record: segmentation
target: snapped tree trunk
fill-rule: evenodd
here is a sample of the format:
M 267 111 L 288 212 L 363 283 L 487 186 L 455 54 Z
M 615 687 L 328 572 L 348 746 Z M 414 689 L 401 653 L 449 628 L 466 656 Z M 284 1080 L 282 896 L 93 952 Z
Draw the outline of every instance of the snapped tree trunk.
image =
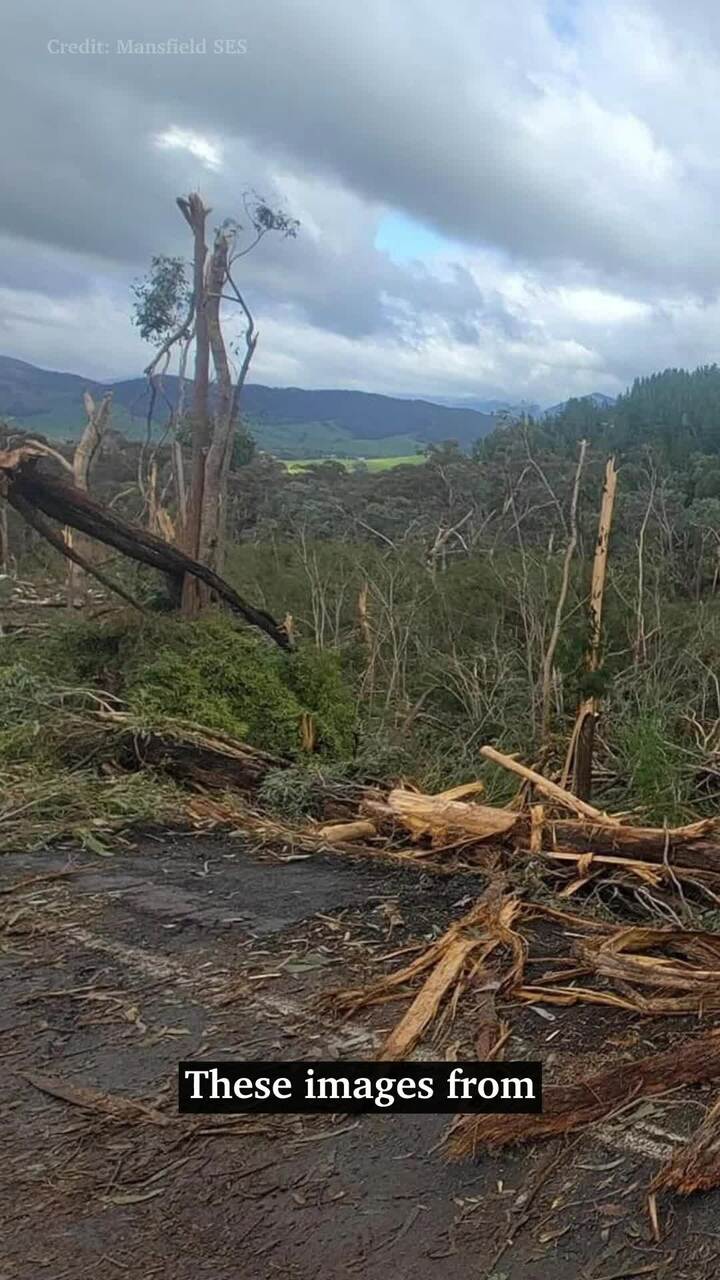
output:
M 551 724 L 551 691 L 554 660 L 561 632 L 564 612 L 569 586 L 571 565 L 578 541 L 577 513 L 581 478 L 587 449 L 587 440 L 581 440 L 570 507 L 570 530 L 564 556 L 561 583 L 556 606 L 552 630 L 545 653 L 543 662 L 541 686 L 541 725 L 543 753 L 548 749 Z
M 224 518 L 223 484 L 225 477 L 225 458 L 231 444 L 233 399 L 232 379 L 220 322 L 220 301 L 228 270 L 229 240 L 222 230 L 216 236 L 209 268 L 207 286 L 207 318 L 209 342 L 217 383 L 217 389 L 213 432 L 205 461 L 205 474 L 201 512 L 199 558 L 215 568 L 221 562 Z
M 112 399 L 112 393 L 107 393 L 98 406 L 87 390 L 84 395 L 84 404 L 88 421 L 75 451 L 72 464 L 72 471 L 75 487 L 88 492 L 92 466 L 102 446 L 104 436 L 109 422 Z M 78 560 L 71 560 L 68 567 L 67 590 L 67 602 L 70 607 L 78 607 L 85 603 L 87 591 L 87 575 Z M 94 547 L 87 539 L 67 528 L 65 532 L 66 540 L 82 560 L 93 561 Z
M 610 535 L 617 482 L 617 474 L 614 457 L 607 462 L 593 567 L 590 603 L 590 641 L 587 659 L 587 671 L 592 674 L 599 670 L 602 629 L 602 614 Z M 592 767 L 596 718 L 599 712 L 599 699 L 594 695 L 585 698 L 579 708 L 575 732 L 574 791 L 581 799 L 590 800 L 592 793 Z

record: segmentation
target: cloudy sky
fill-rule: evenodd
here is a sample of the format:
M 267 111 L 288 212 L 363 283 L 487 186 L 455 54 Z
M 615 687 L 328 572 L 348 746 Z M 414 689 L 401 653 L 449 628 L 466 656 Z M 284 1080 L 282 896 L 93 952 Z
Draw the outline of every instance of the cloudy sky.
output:
M 186 228 L 174 204 L 175 195 L 199 188 L 218 222 L 238 211 L 249 186 L 284 205 L 302 224 L 297 240 L 267 240 L 244 262 L 243 279 L 262 331 L 252 379 L 278 385 L 349 387 L 398 394 L 526 398 L 546 404 L 571 394 L 620 391 L 638 372 L 716 360 L 720 342 L 720 6 L 709 0 L 392 0 L 206 0 L 202 7 L 186 0 L 128 0 L 112 9 L 93 0 L 13 0 L 4 14 L 2 51 L 3 197 L 0 206 L 0 353 L 103 379 L 137 375 L 148 356 L 130 321 L 130 286 L 156 253 L 188 254 Z M 152 52 L 151 43 L 194 40 L 195 53 Z

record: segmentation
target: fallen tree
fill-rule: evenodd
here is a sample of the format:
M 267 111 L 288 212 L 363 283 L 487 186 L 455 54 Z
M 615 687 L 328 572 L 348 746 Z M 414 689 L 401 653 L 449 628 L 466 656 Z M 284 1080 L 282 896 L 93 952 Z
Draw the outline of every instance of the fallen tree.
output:
M 168 720 L 156 726 L 142 724 L 124 711 L 105 710 L 87 714 L 74 728 L 70 721 L 65 730 L 64 742 L 68 758 L 80 753 L 85 758 L 105 759 L 122 768 L 132 770 L 147 767 L 192 786 L 214 790 L 236 790 L 247 793 L 253 793 L 270 771 L 289 767 L 292 762 L 287 758 L 264 751 L 217 731 L 187 722 Z
M 709 819 L 678 828 L 634 827 L 608 819 L 607 824 L 601 821 L 543 817 L 539 823 L 532 814 L 448 799 L 446 794 L 432 796 L 396 787 L 383 797 L 371 792 L 361 804 L 361 813 L 373 821 L 376 832 L 396 825 L 406 829 L 415 840 L 427 835 L 435 846 L 469 846 L 482 843 L 509 845 L 549 859 L 584 859 L 587 868 L 594 858 L 621 866 L 636 863 L 720 874 L 720 833 L 717 820 Z M 341 826 L 333 833 L 336 838 L 352 840 L 357 826 L 357 835 L 366 837 L 371 833 L 366 822 L 350 824 L 343 834 Z
M 46 474 L 37 466 L 45 453 L 31 445 L 12 450 L 0 451 L 0 494 L 59 550 L 57 540 L 49 537 L 43 515 L 119 551 L 129 558 L 161 572 L 168 581 L 173 598 L 180 600 L 184 577 L 188 575 L 202 582 L 250 624 L 260 629 L 282 648 L 291 648 L 290 632 L 270 615 L 249 603 L 214 571 L 161 538 L 125 520 L 112 509 L 96 501 L 81 489 Z M 65 549 L 63 554 L 108 586 L 112 585 L 106 576 L 101 577 L 86 559 L 71 554 Z M 113 585 L 112 589 L 128 599 L 127 593 Z M 39 520 L 32 516 L 42 513 Z

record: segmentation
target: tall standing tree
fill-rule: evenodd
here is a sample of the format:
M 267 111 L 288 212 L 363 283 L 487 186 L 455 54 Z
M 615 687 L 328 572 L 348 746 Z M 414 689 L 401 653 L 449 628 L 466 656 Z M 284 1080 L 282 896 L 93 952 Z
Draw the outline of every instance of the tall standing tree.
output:
M 179 445 L 174 451 L 181 545 L 188 554 L 221 574 L 224 560 L 228 478 L 239 419 L 241 395 L 260 336 L 251 311 L 236 278 L 239 261 L 253 251 L 268 233 L 295 238 L 299 223 L 252 192 L 244 196 L 244 220 L 226 219 L 214 233 L 212 248 L 208 248 L 207 221 L 210 210 L 197 192 L 177 199 L 177 204 L 193 235 L 192 284 L 190 288 L 181 259 L 155 258 L 149 280 L 136 287 L 135 320 L 144 336 L 156 341 L 158 350 L 145 371 L 151 383 L 151 415 L 158 389 L 157 380 L 177 348 L 180 352 L 180 392 L 174 413 L 174 434 L 182 414 L 185 364 L 194 341 L 194 372 L 190 407 L 191 463 L 188 491 L 185 487 Z M 244 346 L 234 375 L 225 334 L 229 304 L 241 311 Z M 208 588 L 196 578 L 187 576 L 183 587 L 182 604 L 184 613 L 194 617 L 207 602 Z M 211 394 L 211 366 L 216 384 Z

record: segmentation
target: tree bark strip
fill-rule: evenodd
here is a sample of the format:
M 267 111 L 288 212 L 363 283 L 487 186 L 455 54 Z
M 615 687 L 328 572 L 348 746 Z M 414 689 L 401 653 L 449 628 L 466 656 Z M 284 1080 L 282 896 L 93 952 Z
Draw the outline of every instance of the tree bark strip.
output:
M 633 1061 L 622 1060 L 576 1084 L 569 1083 L 544 1089 L 542 1113 L 464 1116 L 449 1135 L 447 1148 L 450 1158 L 470 1158 L 486 1147 L 499 1147 L 575 1131 L 598 1121 L 633 1102 L 662 1093 L 679 1086 L 690 1085 L 713 1079 L 720 1075 L 720 1028 L 704 1036 L 674 1044 L 671 1049 Z M 517 1074 L 522 1074 L 520 1065 Z

